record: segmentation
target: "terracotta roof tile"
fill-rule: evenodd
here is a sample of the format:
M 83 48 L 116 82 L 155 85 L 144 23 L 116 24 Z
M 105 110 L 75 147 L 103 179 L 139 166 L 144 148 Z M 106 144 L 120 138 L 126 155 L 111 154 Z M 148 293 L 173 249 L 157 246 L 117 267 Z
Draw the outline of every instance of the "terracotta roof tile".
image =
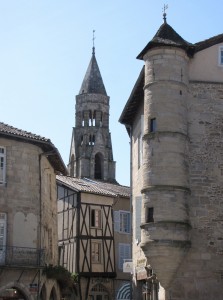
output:
M 55 170 L 57 172 L 64 174 L 64 175 L 68 173 L 60 154 L 58 150 L 51 141 L 51 140 L 46 138 L 39 135 L 34 134 L 30 132 L 22 130 L 7 124 L 0 122 L 0 138 L 2 137 L 10 139 L 15 139 L 24 142 L 37 145 L 38 146 L 42 149 L 44 154 L 48 157 L 48 159 Z M 50 153 L 47 155 L 45 154 Z
M 99 181 L 86 178 L 79 178 L 67 176 L 57 175 L 57 181 L 67 186 L 68 187 L 77 191 L 102 195 L 114 197 L 122 196 L 123 197 L 130 197 L 130 188 L 126 186 Z

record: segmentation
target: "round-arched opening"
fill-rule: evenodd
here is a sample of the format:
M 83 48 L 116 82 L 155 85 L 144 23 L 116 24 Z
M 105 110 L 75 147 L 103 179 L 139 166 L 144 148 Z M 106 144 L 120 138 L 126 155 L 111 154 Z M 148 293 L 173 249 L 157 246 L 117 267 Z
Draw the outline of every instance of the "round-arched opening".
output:
M 94 175 L 95 179 L 103 179 L 104 177 L 104 158 L 102 154 L 101 153 L 97 153 L 95 156 L 95 173 Z

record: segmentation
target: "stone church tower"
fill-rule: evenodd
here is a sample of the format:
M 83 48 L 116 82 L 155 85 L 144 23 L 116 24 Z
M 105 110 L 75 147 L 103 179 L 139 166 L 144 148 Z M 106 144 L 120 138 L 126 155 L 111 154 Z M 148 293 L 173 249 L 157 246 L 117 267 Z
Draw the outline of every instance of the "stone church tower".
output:
M 70 153 L 68 169 L 71 176 L 83 178 L 84 177 L 112 182 L 115 182 L 115 162 L 113 159 L 113 155 L 111 137 L 109 130 L 109 97 L 107 94 L 100 72 L 95 55 L 95 47 L 93 47 L 91 60 L 82 83 L 80 91 L 76 98 L 76 121 L 72 136 Z

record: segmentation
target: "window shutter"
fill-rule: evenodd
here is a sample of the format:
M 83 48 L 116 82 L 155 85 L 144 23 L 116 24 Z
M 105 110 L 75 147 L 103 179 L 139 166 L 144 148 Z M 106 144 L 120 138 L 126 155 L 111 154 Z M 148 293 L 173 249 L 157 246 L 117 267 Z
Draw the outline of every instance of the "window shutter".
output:
M 6 183 L 5 182 L 6 166 L 6 149 L 4 147 L 0 147 L 0 184 Z
M 134 221 L 135 225 L 135 242 L 136 242 L 140 243 L 141 241 L 141 227 L 140 229 L 141 221 L 141 217 L 142 201 L 142 196 L 137 196 L 139 197 L 135 197 L 135 223 Z
M 6 213 L 0 213 L 0 264 L 1 264 L 5 263 L 5 254 L 6 238 L 6 225 L 7 227 Z
M 124 244 L 120 243 L 119 246 L 119 269 L 122 270 L 123 270 L 123 264 L 125 259 L 130 259 L 131 257 L 131 249 L 130 244 Z
M 120 212 L 118 211 L 114 211 L 114 231 L 119 232 L 120 230 Z

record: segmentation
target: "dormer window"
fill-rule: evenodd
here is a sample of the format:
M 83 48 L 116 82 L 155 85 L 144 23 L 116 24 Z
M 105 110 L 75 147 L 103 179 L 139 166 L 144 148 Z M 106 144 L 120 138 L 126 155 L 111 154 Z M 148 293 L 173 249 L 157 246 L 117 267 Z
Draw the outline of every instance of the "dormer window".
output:
M 222 66 L 223 66 L 223 46 L 220 46 L 219 49 L 219 65 Z

